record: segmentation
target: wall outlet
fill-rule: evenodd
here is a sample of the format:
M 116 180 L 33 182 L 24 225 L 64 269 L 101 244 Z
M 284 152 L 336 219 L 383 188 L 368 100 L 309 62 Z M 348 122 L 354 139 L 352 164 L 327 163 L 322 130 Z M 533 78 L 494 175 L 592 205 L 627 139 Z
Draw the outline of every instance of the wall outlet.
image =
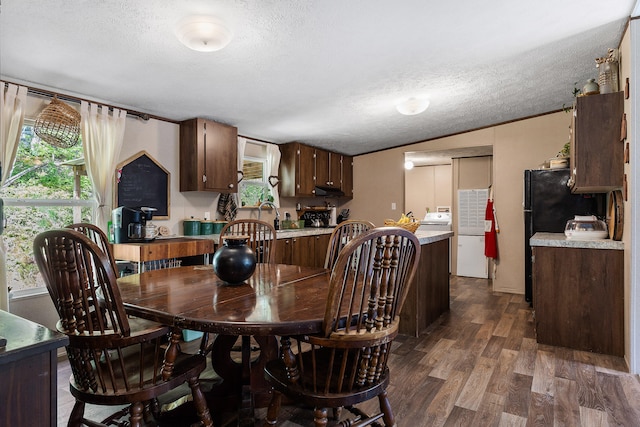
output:
M 391 205 L 391 210 L 396 210 L 397 207 L 395 202 L 392 202 Z
M 210 211 L 206 211 L 204 214 L 204 218 L 205 220 L 209 220 L 211 219 L 210 215 Z

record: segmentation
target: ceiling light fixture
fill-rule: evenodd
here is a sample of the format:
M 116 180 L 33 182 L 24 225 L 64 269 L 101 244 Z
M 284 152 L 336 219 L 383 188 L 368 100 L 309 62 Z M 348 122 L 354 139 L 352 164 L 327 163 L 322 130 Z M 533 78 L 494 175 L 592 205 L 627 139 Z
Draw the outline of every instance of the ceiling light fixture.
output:
M 420 99 L 418 98 L 412 97 L 408 99 L 397 104 L 396 108 L 401 114 L 406 115 L 415 115 L 424 112 L 428 108 L 429 104 L 429 100 L 424 98 Z
M 231 31 L 218 20 L 210 16 L 191 16 L 181 20 L 176 29 L 175 34 L 182 43 L 189 48 L 197 51 L 206 52 L 211 52 L 219 50 L 223 48 L 231 41 L 232 35 Z
M 414 165 L 414 163 L 412 161 L 408 160 L 404 162 L 404 167 L 406 170 L 410 170 L 413 169 Z

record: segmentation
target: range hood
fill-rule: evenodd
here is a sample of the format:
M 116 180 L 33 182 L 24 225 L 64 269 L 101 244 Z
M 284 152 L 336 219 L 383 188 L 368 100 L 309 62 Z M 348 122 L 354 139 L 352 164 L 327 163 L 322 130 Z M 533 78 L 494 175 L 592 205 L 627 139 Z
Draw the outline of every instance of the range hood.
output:
M 315 196 L 330 197 L 340 197 L 344 196 L 344 192 L 338 188 L 326 186 L 315 186 L 314 191 Z

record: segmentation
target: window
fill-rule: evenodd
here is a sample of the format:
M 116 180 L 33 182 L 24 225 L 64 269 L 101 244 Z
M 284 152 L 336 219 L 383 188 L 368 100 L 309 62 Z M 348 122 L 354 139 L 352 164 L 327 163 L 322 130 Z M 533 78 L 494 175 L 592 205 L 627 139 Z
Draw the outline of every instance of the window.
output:
M 268 176 L 269 166 L 266 157 L 266 147 L 262 144 L 247 143 L 243 160 L 243 178 L 239 185 L 239 193 L 242 206 L 246 207 L 259 206 L 262 201 L 273 201 L 273 197 L 271 193 L 271 189 L 268 183 Z
M 84 170 L 83 152 L 81 142 L 72 148 L 58 148 L 41 141 L 33 131 L 33 121 L 25 120 L 14 166 L 11 175 L 0 190 L 0 197 L 4 199 L 6 224 L 3 234 L 7 251 L 7 285 L 11 291 L 41 287 L 43 283 L 33 259 L 32 251 L 33 239 L 39 233 L 47 229 L 63 227 L 73 222 L 90 222 L 94 216 L 95 203 L 92 197 L 91 184 Z

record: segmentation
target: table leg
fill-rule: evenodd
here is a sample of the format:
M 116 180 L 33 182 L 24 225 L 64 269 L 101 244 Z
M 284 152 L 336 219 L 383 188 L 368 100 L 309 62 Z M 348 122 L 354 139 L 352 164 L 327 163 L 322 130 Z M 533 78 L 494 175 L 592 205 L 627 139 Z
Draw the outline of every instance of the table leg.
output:
M 212 345 L 211 356 L 213 368 L 223 381 L 216 389 L 215 395 L 226 394 L 230 397 L 225 408 L 234 401 L 238 408 L 239 425 L 251 425 L 255 424 L 254 415 L 254 407 L 266 407 L 270 400 L 270 387 L 264 379 L 263 369 L 266 362 L 278 357 L 278 343 L 276 338 L 272 336 L 257 336 L 253 337 L 258 344 L 260 351 L 259 355 L 254 360 L 251 349 L 251 336 L 242 336 L 240 350 L 241 358 L 239 362 L 233 359 L 232 352 L 238 336 L 218 335 Z M 224 404 L 217 409 L 225 410 Z M 220 399 L 214 400 L 220 404 Z

